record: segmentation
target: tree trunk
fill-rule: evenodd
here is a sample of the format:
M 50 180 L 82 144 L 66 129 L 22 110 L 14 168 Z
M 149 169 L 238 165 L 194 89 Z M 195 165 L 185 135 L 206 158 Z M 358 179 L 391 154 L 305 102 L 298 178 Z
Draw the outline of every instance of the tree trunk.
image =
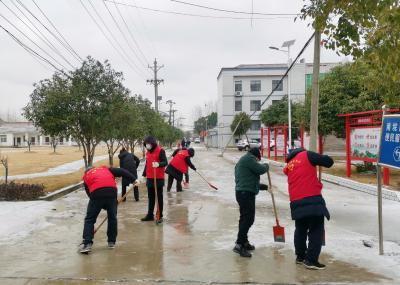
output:
M 320 50 L 321 32 L 315 29 L 314 46 L 314 51 L 313 74 L 312 88 L 311 107 L 310 130 L 310 141 L 309 150 L 317 152 L 318 127 L 319 90 L 319 85 L 320 63 Z
M 26 143 L 28 144 L 28 152 L 32 151 L 31 150 L 31 143 L 30 142 Z
M 114 142 L 112 141 L 108 142 L 106 142 L 106 145 L 108 150 L 109 166 L 112 167 L 113 165 L 113 148 Z
M 83 156 L 85 167 L 86 170 L 88 168 L 87 153 L 86 146 L 83 141 L 81 144 L 83 148 L 84 155 Z

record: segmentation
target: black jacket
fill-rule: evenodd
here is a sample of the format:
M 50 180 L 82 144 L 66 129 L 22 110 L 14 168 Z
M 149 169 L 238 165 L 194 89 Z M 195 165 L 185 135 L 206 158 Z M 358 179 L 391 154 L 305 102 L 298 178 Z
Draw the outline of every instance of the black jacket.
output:
M 111 187 L 106 187 L 98 189 L 94 192 L 90 193 L 89 189 L 86 183 L 84 183 L 84 186 L 86 193 L 90 199 L 94 200 L 99 199 L 111 199 L 109 198 L 116 199 L 117 197 L 117 188 Z M 122 177 L 127 179 L 131 181 L 134 181 L 138 178 L 136 177 L 126 170 L 121 168 L 114 168 L 110 167 L 109 169 L 111 173 L 112 173 L 114 177 Z
M 329 221 L 330 217 L 330 214 L 326 206 L 325 200 L 321 195 L 304 198 L 300 200 L 292 201 L 290 204 L 292 220 L 296 220 L 308 217 L 317 216 L 325 216 Z M 321 166 L 329 168 L 334 164 L 332 158 L 327 155 L 322 155 L 311 151 L 307 151 L 307 157 L 310 163 L 314 166 Z M 301 152 L 306 150 L 302 148 L 298 148 L 291 151 L 287 159 L 287 163 L 294 158 Z
M 138 157 L 137 157 L 133 154 L 126 151 L 124 151 L 119 154 L 120 166 L 120 168 L 126 169 L 128 171 L 133 175 L 136 177 L 135 180 L 137 179 L 137 169 L 140 163 L 140 161 Z M 133 182 L 134 182 L 127 178 L 123 177 L 122 180 L 122 184 L 124 185 L 128 185 Z

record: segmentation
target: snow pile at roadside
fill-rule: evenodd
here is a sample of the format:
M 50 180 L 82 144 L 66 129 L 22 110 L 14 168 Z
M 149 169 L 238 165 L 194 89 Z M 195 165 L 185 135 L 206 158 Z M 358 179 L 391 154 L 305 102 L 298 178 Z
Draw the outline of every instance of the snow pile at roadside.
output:
M 25 237 L 30 234 L 33 230 L 37 230 L 45 227 L 49 225 L 46 221 L 46 214 L 51 210 L 53 205 L 51 202 L 43 201 L 31 201 L 27 202 L 0 202 L 0 242 L 13 241 Z

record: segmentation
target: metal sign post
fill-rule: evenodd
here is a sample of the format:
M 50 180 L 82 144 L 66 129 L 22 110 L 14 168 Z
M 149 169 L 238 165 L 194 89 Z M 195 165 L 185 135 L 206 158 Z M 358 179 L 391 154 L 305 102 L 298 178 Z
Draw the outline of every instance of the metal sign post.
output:
M 379 239 L 379 254 L 383 255 L 384 252 L 383 247 L 383 233 L 382 210 L 382 179 L 381 170 L 382 166 L 383 166 L 395 169 L 400 169 L 400 114 L 386 115 L 386 106 L 382 106 L 383 114 L 381 130 L 380 135 L 380 141 L 377 162 L 377 184 L 378 206 Z

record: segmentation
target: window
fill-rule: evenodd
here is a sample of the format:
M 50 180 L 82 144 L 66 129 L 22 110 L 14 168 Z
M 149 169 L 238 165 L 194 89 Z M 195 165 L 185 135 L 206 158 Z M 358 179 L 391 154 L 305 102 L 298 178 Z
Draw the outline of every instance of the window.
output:
M 242 90 L 242 82 L 240 79 L 239 81 L 235 81 L 235 92 L 241 92 Z
M 260 130 L 261 126 L 261 121 L 259 120 L 252 120 L 251 129 L 252 130 Z
M 261 100 L 251 100 L 250 103 L 250 111 L 260 111 L 261 109 Z
M 49 137 L 45 137 L 45 143 L 49 143 L 50 142 L 50 138 Z
M 235 100 L 235 111 L 242 111 L 242 101 L 241 99 L 239 100 Z
M 2 143 L 6 143 L 7 141 L 7 136 L 5 135 L 0 135 L 0 142 Z
M 256 92 L 261 91 L 261 80 L 251 80 L 250 83 L 250 89 L 252 92 Z
M 281 100 L 272 100 L 272 105 L 278 104 Z
M 283 91 L 283 87 L 282 82 L 280 85 L 279 82 L 281 81 L 279 80 L 272 80 L 272 90 L 278 91 Z M 278 88 L 275 90 L 276 86 Z M 279 86 L 278 85 L 279 83 Z

